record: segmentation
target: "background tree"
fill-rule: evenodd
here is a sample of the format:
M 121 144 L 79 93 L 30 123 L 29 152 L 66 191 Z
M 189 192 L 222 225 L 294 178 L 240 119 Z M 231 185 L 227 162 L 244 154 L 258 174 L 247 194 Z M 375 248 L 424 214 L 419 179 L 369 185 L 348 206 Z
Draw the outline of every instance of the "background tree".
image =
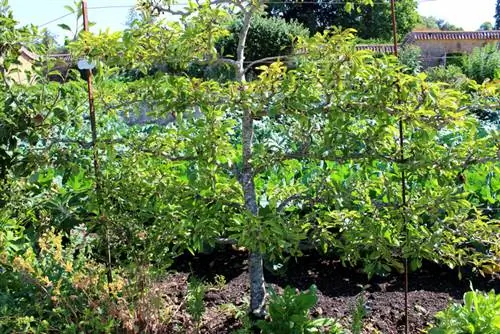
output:
M 483 22 L 479 28 L 480 31 L 489 31 L 494 29 L 494 27 L 492 23 L 490 22 L 484 22 L 484 24 Z
M 442 19 L 438 19 L 438 21 L 437 22 L 440 29 L 440 30 L 445 31 L 463 31 L 463 28 L 452 24 Z
M 294 42 L 296 42 L 298 37 L 305 37 L 309 35 L 309 31 L 301 24 L 293 20 L 288 22 L 281 18 L 255 15 L 252 19 L 248 33 L 246 43 L 246 60 L 252 61 L 268 57 L 274 57 L 288 55 L 292 53 L 294 49 Z M 230 35 L 219 40 L 217 44 L 217 50 L 221 55 L 233 58 L 236 53 L 238 42 L 238 36 L 243 24 L 242 18 L 240 18 L 231 22 L 227 28 L 230 33 Z
M 420 16 L 420 20 L 419 24 L 416 25 L 415 29 L 418 30 L 430 30 L 453 31 L 461 31 L 464 29 L 462 28 L 454 25 L 442 19 L 439 19 L 431 16 L 429 17 L 424 16 Z
M 417 30 L 440 30 L 437 20 L 435 17 L 427 16 L 420 16 L 420 18 L 419 22 L 415 28 Z
M 500 0 L 497 0 L 496 4 L 495 19 L 495 29 L 500 30 Z
M 301 1 L 270 2 L 266 10 L 271 16 L 281 17 L 288 21 L 292 20 L 296 20 L 309 29 L 311 33 L 321 32 L 333 26 L 344 28 L 353 28 L 357 30 L 358 37 L 365 39 L 377 39 L 386 41 L 390 41 L 392 37 L 390 15 L 390 1 L 385 0 L 376 2 L 373 6 L 361 6 L 356 10 L 352 10 L 343 3 L 332 2 L 328 1 L 314 1 L 301 3 Z M 398 38 L 400 39 L 414 28 L 418 22 L 419 18 L 417 10 L 417 1 L 411 0 L 396 1 L 398 33 Z

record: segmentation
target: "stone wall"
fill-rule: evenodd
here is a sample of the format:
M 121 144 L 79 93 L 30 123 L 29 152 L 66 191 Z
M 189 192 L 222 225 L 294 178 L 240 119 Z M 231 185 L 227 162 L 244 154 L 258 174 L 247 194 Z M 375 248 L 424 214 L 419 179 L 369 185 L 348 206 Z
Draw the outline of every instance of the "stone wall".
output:
M 499 41 L 483 40 L 416 40 L 411 43 L 421 48 L 422 64 L 424 68 L 446 64 L 446 56 L 450 54 L 454 54 L 458 53 L 463 54 L 470 54 L 474 48 L 479 48 L 491 43 L 499 43 Z

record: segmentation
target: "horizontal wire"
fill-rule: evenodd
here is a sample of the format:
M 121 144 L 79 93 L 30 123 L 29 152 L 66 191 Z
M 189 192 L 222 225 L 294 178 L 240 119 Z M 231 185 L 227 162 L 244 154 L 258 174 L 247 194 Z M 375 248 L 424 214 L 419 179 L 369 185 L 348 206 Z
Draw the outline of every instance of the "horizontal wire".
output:
M 64 15 L 49 21 L 42 24 L 38 25 L 38 27 L 42 27 L 54 22 L 58 21 L 66 17 L 75 14 L 73 13 L 69 13 Z
M 264 4 L 282 4 L 291 5 L 314 4 L 318 4 L 325 5 L 323 4 L 334 5 L 344 5 L 349 2 L 343 1 L 338 1 L 324 1 L 320 2 L 312 1 L 300 1 L 296 2 L 280 1 L 269 1 Z M 94 6 L 88 7 L 89 10 L 94 9 L 102 9 L 125 8 L 135 8 L 137 5 L 108 5 L 106 6 Z M 38 27 L 42 27 L 62 19 L 66 17 L 75 14 L 73 13 L 69 13 L 54 19 L 42 24 L 38 25 Z M 170 7 L 179 6 L 188 6 L 190 3 L 185 2 L 183 3 L 175 3 L 170 5 Z M 387 1 L 383 2 L 373 2 L 374 5 L 380 5 L 384 4 L 386 5 L 390 3 Z M 420 0 L 417 2 L 429 2 L 436 1 L 438 0 Z
M 105 9 L 122 8 L 134 8 L 137 6 L 133 5 L 111 5 L 109 6 L 104 6 L 88 7 L 87 9 L 91 10 L 92 9 Z

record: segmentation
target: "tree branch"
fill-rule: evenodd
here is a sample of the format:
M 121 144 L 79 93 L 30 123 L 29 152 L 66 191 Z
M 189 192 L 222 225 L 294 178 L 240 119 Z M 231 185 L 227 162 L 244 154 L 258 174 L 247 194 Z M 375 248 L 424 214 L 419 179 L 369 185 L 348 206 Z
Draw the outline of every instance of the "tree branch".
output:
M 250 10 L 244 10 L 244 16 L 242 29 L 240 30 L 238 38 L 238 42 L 236 55 L 237 69 L 237 81 L 241 82 L 245 81 L 245 77 L 244 60 L 245 62 L 244 51 L 245 47 L 249 29 L 250 29 L 251 19 L 255 9 L 252 4 Z
M 305 54 L 303 53 L 299 53 L 295 54 L 277 56 L 274 56 L 266 57 L 252 61 L 247 66 L 244 70 L 245 73 L 249 70 L 256 65 L 264 63 L 270 63 L 274 62 L 278 60 L 287 60 L 294 57 L 299 56 Z
M 297 194 L 295 194 L 287 198 L 277 207 L 277 211 L 278 213 L 281 212 L 292 202 L 299 199 L 305 199 L 309 198 L 307 197 L 301 193 Z
M 171 8 L 171 4 L 167 4 L 167 6 L 160 5 L 160 1 L 151 1 L 149 5 L 150 5 L 151 14 L 155 15 L 155 11 L 159 14 L 165 13 L 169 13 L 173 15 L 184 16 L 190 15 L 192 13 L 188 11 L 174 10 Z M 209 2 L 209 5 L 215 5 L 228 4 L 233 5 L 239 8 L 243 12 L 247 11 L 243 4 L 238 1 L 226 0 L 214 0 Z M 201 7 L 201 3 L 198 1 L 196 1 L 197 5 Z

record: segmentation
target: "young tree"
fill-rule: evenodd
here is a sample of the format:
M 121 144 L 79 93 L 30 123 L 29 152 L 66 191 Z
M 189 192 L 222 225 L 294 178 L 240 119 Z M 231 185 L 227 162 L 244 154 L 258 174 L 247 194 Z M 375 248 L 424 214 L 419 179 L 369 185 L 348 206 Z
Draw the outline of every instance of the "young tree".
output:
M 146 134 L 128 130 L 120 133 L 123 141 L 106 149 L 106 184 L 107 212 L 111 220 L 131 223 L 134 229 L 142 226 L 156 246 L 151 258 L 170 252 L 159 245 L 166 245 L 175 252 L 183 249 L 200 250 L 204 243 L 214 244 L 218 239 L 233 240 L 249 250 L 251 311 L 257 315 L 264 314 L 265 288 L 263 258 L 300 253 L 300 241 L 306 241 L 323 250 L 335 248 L 345 263 L 362 263 L 370 275 L 403 267 L 401 259 L 408 259 L 413 269 L 419 267 L 423 258 L 441 261 L 453 266 L 472 260 L 491 267 L 496 255 L 479 255 L 469 248 L 456 250 L 460 243 L 471 238 L 491 241 L 493 227 L 466 197 L 461 181 L 464 173 L 480 162 L 493 169 L 496 154 L 493 142 L 476 136 L 475 123 L 465 112 L 468 99 L 464 94 L 426 81 L 424 75 L 402 74 L 399 63 L 393 58 L 377 58 L 365 51 L 355 51 L 352 30 L 329 32 L 298 40 L 296 54 L 246 61 L 245 49 L 253 15 L 261 14 L 263 3 L 230 2 L 243 18 L 234 58 L 218 55 L 214 45 L 228 33 L 225 24 L 234 10 L 223 2 L 193 4 L 183 12 L 171 10 L 166 2 L 145 4 L 155 12 L 169 11 L 182 15 L 180 22 L 147 24 L 120 34 L 84 35 L 82 40 L 72 45 L 75 56 L 93 58 L 106 70 L 96 81 L 98 107 L 110 114 L 126 107 L 133 110 L 138 101 L 149 104 L 152 114 L 174 114 L 178 121 L 165 128 L 153 128 Z M 125 85 L 112 84 L 118 69 L 132 67 L 144 70 L 160 61 L 185 68 L 192 62 L 207 64 L 222 63 L 235 70 L 235 80 L 225 82 L 171 75 L 148 76 Z M 404 206 L 401 200 L 401 170 L 407 171 L 411 200 Z M 405 150 L 402 158 L 397 123 L 401 118 L 404 124 Z M 247 80 L 246 72 L 260 64 L 260 75 L 254 80 Z M 122 244 L 128 227 L 115 237 Z M 294 64 L 288 69 L 284 59 Z M 113 128 L 108 128 L 108 136 L 113 136 Z M 116 189 L 128 189 L 125 195 Z M 197 111 L 200 117 L 189 117 Z
M 253 17 L 260 14 L 263 9 L 264 1 L 253 2 L 225 1 L 216 2 L 216 7 L 212 8 L 208 3 L 201 5 L 199 11 L 200 15 L 187 24 L 186 31 L 203 31 L 209 43 L 205 50 L 209 51 L 208 58 L 212 57 L 213 44 L 216 40 L 215 31 L 210 29 L 214 26 L 211 22 L 220 22 L 225 12 L 220 5 L 228 4 L 236 7 L 242 17 L 242 24 L 238 36 L 238 42 L 234 59 L 219 58 L 215 60 L 231 65 L 235 72 L 236 83 L 229 88 L 232 96 L 235 90 L 240 97 L 247 101 L 235 106 L 241 115 L 238 121 L 241 125 L 241 162 L 238 163 L 239 167 L 235 173 L 241 186 L 244 206 L 248 214 L 243 215 L 248 225 L 257 224 L 256 229 L 249 236 L 249 240 L 259 240 L 260 229 L 259 222 L 259 207 L 255 185 L 257 172 L 255 152 L 255 142 L 254 123 L 256 115 L 261 114 L 263 110 L 256 110 L 251 101 L 256 97 L 250 88 L 254 86 L 246 81 L 246 74 L 249 69 L 258 64 L 269 60 L 256 60 L 248 64 L 246 63 L 245 48 L 247 44 L 247 39 Z M 265 290 L 263 270 L 263 253 L 265 249 L 265 243 L 258 243 L 250 248 L 249 268 L 251 284 L 251 309 L 254 314 L 261 316 L 264 312 Z M 172 10 L 168 4 L 157 1 L 153 1 L 145 4 L 158 13 L 169 12 L 173 14 L 190 15 L 189 11 L 184 13 Z M 360 0 L 359 2 L 369 3 L 370 1 Z

